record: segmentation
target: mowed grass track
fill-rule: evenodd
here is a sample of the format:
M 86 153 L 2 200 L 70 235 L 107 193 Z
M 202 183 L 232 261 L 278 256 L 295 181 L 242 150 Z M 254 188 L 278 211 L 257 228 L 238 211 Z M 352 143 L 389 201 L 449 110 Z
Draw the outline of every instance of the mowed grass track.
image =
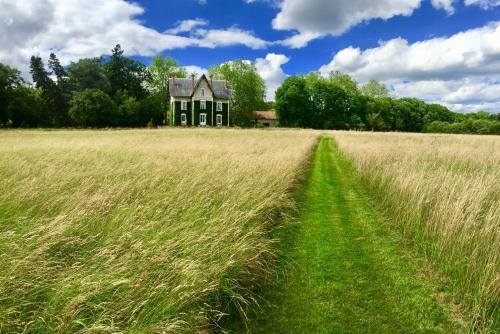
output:
M 0 131 L 0 333 L 189 333 L 210 329 L 212 324 L 227 307 L 244 307 L 252 296 L 245 291 L 268 273 L 272 241 L 268 233 L 278 208 L 292 205 L 289 190 L 305 168 L 309 154 L 316 143 L 317 134 L 309 131 L 260 131 L 185 129 L 165 130 L 87 131 Z
M 427 264 L 413 255 L 400 239 L 400 234 L 389 230 L 380 212 L 374 206 L 378 205 L 365 195 L 352 168 L 336 151 L 331 138 L 322 138 L 314 159 L 311 173 L 300 196 L 301 207 L 297 223 L 284 229 L 281 236 L 284 262 L 289 263 L 286 276 L 280 283 L 265 290 L 263 296 L 265 300 L 260 311 L 248 324 L 248 328 L 238 327 L 235 332 L 247 331 L 252 333 L 459 333 L 464 331 L 459 317 L 451 312 L 447 305 L 440 302 L 440 281 L 425 270 Z

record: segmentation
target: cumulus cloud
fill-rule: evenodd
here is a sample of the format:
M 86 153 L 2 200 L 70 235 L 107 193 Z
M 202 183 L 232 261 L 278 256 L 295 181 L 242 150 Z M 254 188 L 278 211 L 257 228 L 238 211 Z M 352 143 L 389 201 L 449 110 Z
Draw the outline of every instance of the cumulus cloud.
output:
M 255 63 L 256 68 L 258 73 L 262 77 L 266 84 L 266 98 L 270 101 L 275 99 L 275 93 L 278 88 L 286 78 L 287 76 L 282 69 L 282 65 L 288 63 L 290 59 L 284 55 L 280 54 L 269 53 L 265 58 L 258 58 Z
M 411 44 L 404 39 L 399 38 L 379 43 L 379 47 L 363 50 L 359 48 L 351 47 L 341 50 L 335 55 L 330 63 L 321 67 L 319 72 L 325 75 L 330 72 L 337 70 L 348 73 L 361 82 L 365 82 L 373 78 L 383 81 L 391 87 L 395 95 L 402 96 L 415 96 L 431 102 L 442 103 L 464 112 L 468 108 L 474 110 L 484 107 L 488 107 L 490 111 L 500 111 L 500 22 L 495 22 L 480 28 L 470 30 L 447 37 L 435 38 Z
M 304 47 L 311 41 L 317 38 L 328 35 L 339 36 L 351 28 L 364 22 L 376 19 L 388 20 L 397 16 L 409 16 L 422 5 L 423 0 L 387 0 L 383 1 L 363 0 L 286 0 L 277 1 L 261 0 L 244 0 L 248 3 L 253 3 L 259 1 L 275 3 L 280 10 L 273 21 L 273 28 L 279 30 L 295 31 L 294 35 L 280 42 L 283 45 L 294 48 Z M 437 9 L 442 9 L 451 15 L 455 12 L 454 4 L 461 0 L 431 0 L 431 4 Z M 500 0 L 464 0 L 465 5 L 469 6 L 474 5 L 479 6 L 484 9 L 489 9 L 500 5 Z
M 168 32 L 162 33 L 145 26 L 137 19 L 145 11 L 139 4 L 121 0 L 32 0 L 20 1 L 0 0 L 0 62 L 20 68 L 26 76 L 30 56 L 34 54 L 47 57 L 50 52 L 56 52 L 63 64 L 85 57 L 91 57 L 109 54 L 111 49 L 115 44 L 120 43 L 128 55 L 152 56 L 166 50 L 194 46 L 211 48 L 234 45 L 244 45 L 254 49 L 266 47 L 269 43 L 255 36 L 253 33 L 235 28 L 224 30 L 198 29 L 196 34 L 191 36 L 180 36 L 175 33 L 185 32 L 208 23 L 200 19 L 182 21 Z

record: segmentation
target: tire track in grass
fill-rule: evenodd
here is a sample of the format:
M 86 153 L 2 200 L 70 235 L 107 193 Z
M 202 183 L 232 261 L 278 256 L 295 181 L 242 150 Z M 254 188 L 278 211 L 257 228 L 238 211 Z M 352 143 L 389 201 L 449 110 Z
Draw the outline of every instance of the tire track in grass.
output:
M 266 288 L 263 294 L 265 302 L 255 316 L 251 318 L 246 328 L 241 324 L 233 328 L 233 332 L 264 333 L 457 333 L 464 331 L 459 320 L 450 312 L 450 308 L 438 302 L 440 283 L 422 272 L 426 264 L 405 247 L 398 234 L 390 230 L 372 199 L 365 195 L 353 169 L 337 152 L 331 138 L 323 137 L 315 154 L 311 172 L 299 197 L 301 205 L 297 224 L 286 227 L 280 235 L 284 261 L 291 264 L 286 276 L 275 286 Z

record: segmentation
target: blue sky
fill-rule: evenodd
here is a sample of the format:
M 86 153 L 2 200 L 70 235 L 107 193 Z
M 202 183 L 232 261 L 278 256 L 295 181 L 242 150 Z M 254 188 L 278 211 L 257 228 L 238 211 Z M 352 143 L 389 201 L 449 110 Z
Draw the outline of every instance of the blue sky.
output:
M 153 55 L 172 56 L 190 71 L 201 72 L 215 64 L 238 59 L 254 61 L 259 72 L 266 82 L 268 99 L 273 99 L 275 90 L 288 75 L 319 71 L 323 76 L 336 69 L 348 73 L 361 83 L 373 78 L 387 83 L 393 96 L 410 96 L 445 105 L 459 112 L 483 110 L 500 112 L 500 0 L 237 0 L 143 0 L 134 2 L 122 0 L 27 0 L 19 3 L 8 0 L 0 0 L 0 61 L 19 68 L 27 75 L 27 62 L 32 53 L 45 57 L 54 50 L 65 65 L 82 57 L 106 55 L 116 42 L 122 44 L 127 54 L 148 64 Z

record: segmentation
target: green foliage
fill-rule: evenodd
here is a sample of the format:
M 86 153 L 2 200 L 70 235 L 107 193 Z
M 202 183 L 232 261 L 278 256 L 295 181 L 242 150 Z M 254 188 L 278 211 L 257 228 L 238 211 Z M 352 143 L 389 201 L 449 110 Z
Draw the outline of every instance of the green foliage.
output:
M 12 102 L 13 93 L 15 92 L 16 88 L 20 86 L 23 82 L 20 71 L 0 63 L 0 127 L 8 125 L 9 121 L 8 113 L 8 109 Z
M 141 98 L 145 97 L 146 93 L 143 83 L 147 81 L 147 73 L 146 68 L 143 63 L 126 57 L 123 54 L 124 52 L 118 43 L 112 51 L 112 55 L 108 62 L 104 65 L 106 73 L 110 83 L 111 95 L 115 94 L 119 91 L 127 91 L 129 95 L 137 98 Z
M 81 59 L 77 62 L 72 62 L 68 67 L 68 82 L 71 92 L 79 92 L 88 89 L 98 89 L 109 94 L 111 91 L 111 86 L 104 67 L 104 63 L 102 58 L 88 58 L 86 59 Z
M 168 115 L 169 103 L 168 99 L 169 97 L 168 79 L 174 77 L 186 77 L 187 73 L 185 69 L 178 64 L 173 58 L 169 57 L 155 56 L 147 70 L 148 73 L 146 85 L 150 92 L 158 96 L 159 97 L 158 101 L 160 104 L 160 110 L 164 113 L 165 117 Z M 165 124 L 170 121 L 165 119 Z
M 387 97 L 388 95 L 388 91 L 387 87 L 376 80 L 370 80 L 369 82 L 364 85 L 361 89 L 362 93 L 367 96 L 374 98 L 380 98 Z
M 486 119 L 467 119 L 460 122 L 451 123 L 447 122 L 439 121 L 434 121 L 429 124 L 425 127 L 425 132 L 432 133 L 445 133 L 468 134 L 481 134 L 500 135 L 500 122 Z
M 291 76 L 286 79 L 276 92 L 276 98 L 275 107 L 281 126 L 286 127 L 305 127 L 312 123 L 308 118 L 311 114 L 311 102 L 307 93 L 307 83 L 305 78 L 300 76 Z
M 279 119 L 280 126 L 322 129 L 346 129 L 382 131 L 421 132 L 473 133 L 484 134 L 496 134 L 500 125 L 500 116 L 483 112 L 464 114 L 454 113 L 444 106 L 433 104 L 429 104 L 414 98 L 406 98 L 396 99 L 388 96 L 387 87 L 374 80 L 370 81 L 359 90 L 357 83 L 347 75 L 339 72 L 333 72 L 327 79 L 314 72 L 304 76 L 293 76 L 286 79 L 277 91 L 275 106 Z
M 120 115 L 114 102 L 105 92 L 97 89 L 88 89 L 74 94 L 70 104 L 69 114 L 73 122 L 76 126 L 87 127 L 101 127 L 118 124 L 120 119 Z
M 240 126 L 251 126 L 250 117 L 253 112 L 260 109 L 265 108 L 264 97 L 265 99 L 265 85 L 263 80 L 257 72 L 254 63 L 237 60 L 212 67 L 209 72 L 213 78 L 226 80 L 231 84 L 232 94 L 232 102 L 230 112 L 230 119 L 233 124 Z

